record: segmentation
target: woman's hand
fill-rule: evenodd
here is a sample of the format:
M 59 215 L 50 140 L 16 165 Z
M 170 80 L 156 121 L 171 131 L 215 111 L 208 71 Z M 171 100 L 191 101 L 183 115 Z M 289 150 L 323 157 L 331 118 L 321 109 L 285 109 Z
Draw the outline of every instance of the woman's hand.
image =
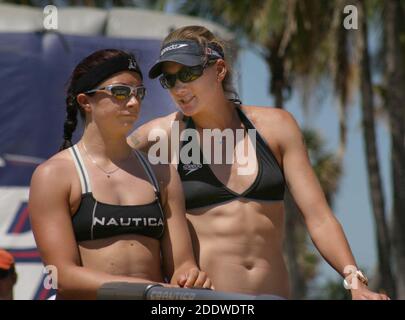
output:
M 205 272 L 198 269 L 198 268 L 194 267 L 184 274 L 181 274 L 177 280 L 177 282 L 180 287 L 189 288 L 205 288 L 214 289 L 214 288 L 211 281 Z
M 380 293 L 376 293 L 368 289 L 368 287 L 363 284 L 359 283 L 357 289 L 351 289 L 352 300 L 390 300 L 390 299 L 387 295 Z

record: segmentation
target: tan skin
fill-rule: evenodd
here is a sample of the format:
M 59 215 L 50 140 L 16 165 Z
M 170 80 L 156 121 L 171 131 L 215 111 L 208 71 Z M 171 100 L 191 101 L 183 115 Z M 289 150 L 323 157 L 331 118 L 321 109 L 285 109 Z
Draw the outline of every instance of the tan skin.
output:
M 162 205 L 166 220 L 164 236 L 161 241 L 150 237 L 134 234 L 130 234 L 76 243 L 71 221 L 80 204 L 81 198 L 81 184 L 68 149 L 60 152 L 39 166 L 33 174 L 30 191 L 29 206 L 32 229 L 44 264 L 57 266 L 58 276 L 58 298 L 94 299 L 98 288 L 104 283 L 114 281 L 164 283 L 161 267 L 160 251 L 163 256 L 163 268 L 172 285 L 186 287 L 213 287 L 206 273 L 199 270 L 194 259 L 185 216 L 184 199 L 180 180 L 174 168 L 169 165 L 154 166 L 153 169 L 160 184 L 162 197 Z M 78 146 L 89 175 L 94 197 L 100 202 L 118 205 L 134 205 L 152 203 L 155 199 L 155 194 L 146 174 L 126 141 L 126 137 L 138 117 L 141 103 L 133 96 L 123 101 L 116 100 L 108 91 L 100 91 L 93 95 L 78 94 L 77 100 L 86 113 L 86 127 Z M 99 87 L 117 83 L 137 86 L 141 84 L 141 78 L 134 72 L 124 71 L 116 74 L 101 83 Z M 107 178 L 105 173 L 92 163 L 83 148 L 83 141 L 92 158 L 103 168 L 109 171 L 119 166 L 120 169 Z
M 195 254 L 200 267 L 210 274 L 217 290 L 256 294 L 273 294 L 288 298 L 290 294 L 288 275 L 283 257 L 282 246 L 284 235 L 284 208 L 282 204 L 266 201 L 253 201 L 241 198 L 232 201 L 190 210 L 187 215 L 192 236 Z M 242 109 L 268 144 L 285 176 L 286 183 L 302 213 L 306 226 L 315 245 L 321 254 L 335 270 L 345 277 L 344 268 L 349 265 L 357 266 L 341 226 L 328 205 L 323 192 L 310 164 L 307 152 L 300 129 L 291 114 L 281 109 L 242 105 Z M 152 121 L 142 126 L 128 138 L 129 143 L 134 147 L 147 151 L 154 142 L 147 140 L 148 133 L 155 128 L 163 129 L 170 135 L 172 121 L 180 120 L 180 131 L 186 127 L 182 120 L 184 114 L 192 117 L 203 143 L 202 128 L 235 129 L 244 128 L 232 104 L 228 101 L 223 90 L 222 83 L 227 71 L 225 61 L 220 59 L 212 66 L 207 68 L 201 77 L 192 82 L 184 83 L 177 80 L 175 87 L 169 90 L 180 111 Z M 215 164 L 211 161 L 210 167 L 218 179 L 228 188 L 240 194 L 254 182 L 257 174 L 257 168 L 252 175 L 237 175 L 238 161 L 231 164 Z M 389 299 L 385 295 L 372 292 L 365 286 L 359 282 L 358 289 L 351 291 L 353 299 Z M 176 73 L 183 65 L 167 61 L 163 66 L 164 73 Z M 247 134 L 244 143 L 248 143 Z

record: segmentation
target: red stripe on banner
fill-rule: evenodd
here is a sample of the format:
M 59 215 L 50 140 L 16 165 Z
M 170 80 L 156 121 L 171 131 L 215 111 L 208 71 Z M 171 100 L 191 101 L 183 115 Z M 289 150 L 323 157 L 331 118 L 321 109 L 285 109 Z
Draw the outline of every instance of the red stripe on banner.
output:
M 43 287 L 38 297 L 39 300 L 46 300 L 48 296 L 48 290 L 44 288 Z
M 22 252 L 11 252 L 14 257 L 17 258 L 25 258 L 40 257 L 40 256 L 38 251 L 26 251 Z
M 20 233 L 24 226 L 25 222 L 28 217 L 29 212 L 28 210 L 28 206 L 26 206 L 23 211 L 20 215 L 19 219 L 12 232 L 13 233 Z

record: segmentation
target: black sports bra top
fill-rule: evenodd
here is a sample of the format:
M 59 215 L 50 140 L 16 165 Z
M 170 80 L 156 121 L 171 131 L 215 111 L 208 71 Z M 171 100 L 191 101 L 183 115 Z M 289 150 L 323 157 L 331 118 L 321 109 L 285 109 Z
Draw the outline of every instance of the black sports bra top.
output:
M 72 218 L 72 222 L 76 241 L 82 241 L 100 239 L 125 234 L 137 234 L 159 239 L 163 236 L 164 226 L 164 217 L 160 202 L 160 197 L 159 186 L 155 176 L 148 162 L 140 152 L 134 151 L 148 176 L 155 190 L 156 198 L 153 202 L 142 205 L 115 205 L 103 203 L 96 200 L 92 193 L 89 177 L 85 166 L 77 145 L 75 145 L 69 149 L 72 155 L 81 184 L 82 194 L 81 202 L 78 209 Z
M 221 203 L 239 198 L 244 198 L 256 200 L 281 201 L 284 199 L 285 182 L 283 173 L 278 163 L 271 150 L 265 141 L 260 135 L 251 122 L 239 107 L 235 107 L 239 116 L 246 129 L 254 129 L 256 134 L 256 155 L 258 166 L 258 172 L 255 180 L 251 186 L 241 194 L 236 193 L 228 188 L 216 177 L 206 161 L 200 161 L 197 163 L 184 164 L 179 158 L 178 172 L 182 181 L 186 202 L 186 209 L 193 209 Z M 196 128 L 191 117 L 184 117 L 183 120 L 186 121 L 186 128 Z M 190 136 L 187 141 L 183 141 L 182 147 L 189 143 L 192 139 Z M 205 159 L 200 147 L 200 160 Z

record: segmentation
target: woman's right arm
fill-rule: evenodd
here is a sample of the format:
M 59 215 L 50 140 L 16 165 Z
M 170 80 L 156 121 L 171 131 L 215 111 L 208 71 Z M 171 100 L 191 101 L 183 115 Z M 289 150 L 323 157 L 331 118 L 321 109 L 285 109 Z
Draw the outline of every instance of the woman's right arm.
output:
M 95 299 L 98 289 L 103 283 L 112 282 L 137 282 L 146 283 L 151 282 L 138 278 L 111 275 L 107 273 L 94 270 L 81 266 L 80 257 L 72 226 L 69 201 L 71 182 L 67 160 L 61 159 L 54 159 L 46 162 L 38 167 L 33 174 L 30 187 L 29 208 L 32 230 L 43 261 L 46 266 L 55 265 L 57 272 L 57 289 L 62 298 L 69 299 Z

